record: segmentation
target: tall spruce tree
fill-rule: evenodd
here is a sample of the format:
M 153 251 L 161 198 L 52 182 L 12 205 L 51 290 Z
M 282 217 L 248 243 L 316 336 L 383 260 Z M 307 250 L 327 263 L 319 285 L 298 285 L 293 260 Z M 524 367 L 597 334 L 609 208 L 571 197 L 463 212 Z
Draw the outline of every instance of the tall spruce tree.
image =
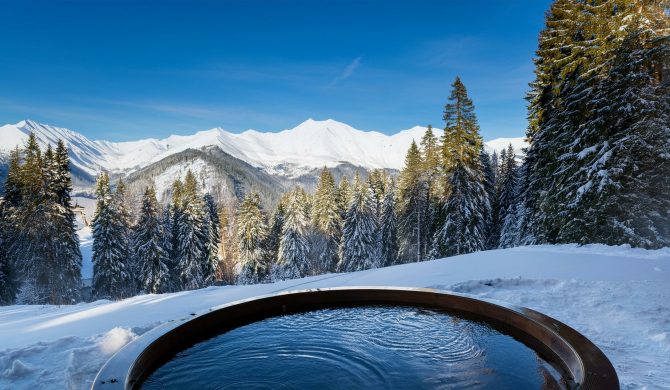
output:
M 214 283 L 218 272 L 219 260 L 218 255 L 219 241 L 221 237 L 219 230 L 220 226 L 219 211 L 212 195 L 208 193 L 203 198 L 204 207 L 203 228 L 204 247 L 203 248 L 203 277 L 204 285 L 210 285 Z
M 399 251 L 398 236 L 398 221 L 396 213 L 395 186 L 393 179 L 391 179 L 385 194 L 382 205 L 381 215 L 379 223 L 380 237 L 380 264 L 383 266 L 389 266 L 397 263 Z
M 3 229 L 0 229 L 0 305 L 8 305 L 13 303 L 15 299 L 17 291 L 17 287 L 15 277 L 13 273 L 13 268 L 10 262 L 10 257 L 8 251 L 8 241 L 12 237 L 5 231 L 4 227 L 6 223 L 7 213 L 4 200 L 0 198 L 0 227 Z
M 461 254 L 486 249 L 486 229 L 490 219 L 490 204 L 484 182 L 484 174 L 480 158 L 483 143 L 479 134 L 479 127 L 472 101 L 468 96 L 466 88 L 458 77 L 452 85 L 452 92 L 444 110 L 445 130 L 442 142 L 443 150 L 442 155 L 443 167 L 447 180 L 445 184 L 447 198 L 442 214 L 444 219 L 433 237 L 430 254 L 432 258 Z
M 177 218 L 175 223 L 177 250 L 176 266 L 182 290 L 190 290 L 200 288 L 205 285 L 205 277 L 203 273 L 203 262 L 206 239 L 203 229 L 204 213 L 204 205 L 200 195 L 197 181 L 192 171 L 188 170 L 185 177 L 179 200 Z
M 63 142 L 59 140 L 56 152 L 48 145 L 46 152 L 42 154 L 34 134 L 30 134 L 24 150 L 24 164 L 20 163 L 20 154 L 18 148 L 10 154 L 10 166 L 6 183 L 6 191 L 0 214 L 0 246 L 3 253 L 0 259 L 0 276 L 3 280 L 2 298 L 11 301 L 17 294 L 16 288 L 21 285 L 19 299 L 20 303 L 43 304 L 72 304 L 79 300 L 81 284 L 81 257 L 70 199 L 71 183 L 67 150 Z
M 340 247 L 340 259 L 337 269 L 342 272 L 351 272 L 380 267 L 378 222 L 375 216 L 374 203 L 370 190 L 357 179 L 358 185 L 354 185 L 354 191 L 353 198 L 343 223 L 342 241 Z
M 495 185 L 495 175 L 492 167 L 490 155 L 482 149 L 480 153 L 480 162 L 482 169 L 484 190 L 485 190 L 489 205 L 490 205 L 497 195 Z M 489 249 L 497 247 L 498 236 L 499 232 L 494 225 L 494 219 L 492 206 L 483 212 L 485 221 L 484 223 L 485 249 Z
M 353 190 L 350 183 L 346 176 L 343 176 L 340 180 L 337 191 L 337 198 L 338 208 L 340 212 L 341 219 L 343 220 L 345 217 L 348 209 L 353 197 Z
M 664 176 L 667 165 L 663 155 L 649 151 L 661 149 L 665 146 L 649 140 L 666 140 L 663 112 L 667 101 L 666 87 L 667 61 L 660 53 L 666 51 L 670 22 L 664 12 L 667 2 L 650 1 L 638 2 L 617 1 L 581 2 L 556 0 L 548 14 L 545 30 L 541 33 L 536 63 L 536 77 L 529 95 L 529 128 L 527 133 L 530 143 L 522 171 L 524 179 L 521 232 L 521 243 L 601 242 L 653 247 L 666 245 L 663 219 L 666 212 L 664 192 L 656 193 L 658 189 L 651 178 Z M 639 167 L 643 167 L 645 184 L 636 183 Z M 640 215 L 662 215 L 657 220 L 644 218 Z M 628 204 L 626 211 L 618 206 Z
M 115 210 L 117 228 L 120 234 L 123 239 L 118 243 L 123 253 L 122 258 L 125 263 L 126 274 L 127 280 L 123 282 L 126 290 L 124 294 L 125 297 L 136 295 L 141 285 L 139 278 L 141 268 L 133 255 L 132 243 L 133 227 L 133 219 L 132 212 L 130 207 L 131 203 L 130 195 L 125 183 L 122 179 L 118 179 L 112 198 L 112 203 Z
M 399 224 L 398 232 L 399 240 L 399 262 L 420 261 L 425 258 L 429 231 L 426 221 L 428 187 L 423 175 L 421 154 L 416 143 L 412 142 L 405 159 L 405 165 L 399 176 L 398 216 Z
M 265 246 L 267 253 L 267 257 L 270 263 L 276 263 L 279 256 L 279 250 L 283 227 L 286 214 L 286 209 L 289 199 L 290 192 L 285 192 L 281 197 L 271 218 L 271 222 L 270 222 Z
M 53 155 L 52 170 L 50 177 L 50 187 L 51 197 L 54 202 L 54 219 L 55 249 L 56 263 L 61 272 L 56 283 L 60 286 L 57 289 L 58 301 L 65 303 L 74 303 L 80 299 L 82 258 L 79 245 L 79 240 L 76 230 L 75 215 L 72 208 L 71 192 L 72 188 L 68 151 L 63 141 L 59 140 Z
M 304 198 L 299 190 L 295 189 L 290 193 L 287 201 L 278 254 L 278 260 L 273 270 L 272 280 L 281 280 L 298 278 L 305 275 L 309 269 L 308 258 L 309 244 L 308 246 L 307 231 L 308 220 L 304 204 Z
M 427 129 L 422 138 L 420 143 L 420 147 L 422 159 L 422 178 L 425 184 L 426 193 L 425 232 L 426 241 L 425 246 L 427 250 L 429 240 L 433 235 L 437 228 L 438 223 L 442 219 L 441 212 L 443 201 L 444 188 L 442 180 L 440 178 L 442 174 L 441 151 L 441 146 L 437 137 L 434 133 L 431 125 L 428 125 Z
M 148 187 L 143 194 L 142 205 L 136 227 L 133 232 L 133 240 L 134 256 L 138 264 L 140 285 L 141 290 L 150 293 L 159 293 L 168 291 L 168 263 L 169 259 L 166 251 L 164 247 L 165 242 L 163 236 L 164 231 L 161 225 L 161 217 L 155 191 L 153 187 Z
M 498 246 L 502 248 L 508 248 L 514 246 L 518 227 L 517 225 L 518 221 L 519 172 L 516 161 L 514 149 L 510 143 L 507 149 L 502 152 L 501 156 L 502 160 L 500 168 L 500 174 L 497 203 L 500 227 L 499 228 L 500 234 Z
M 324 167 L 321 172 L 315 195 L 313 201 L 311 225 L 313 225 L 315 232 L 311 250 L 315 254 L 311 256 L 315 260 L 314 273 L 318 274 L 334 271 L 338 261 L 338 249 L 341 238 L 342 220 L 341 206 L 338 199 L 338 193 L 334 178 L 328 169 Z
M 120 217 L 114 203 L 114 199 L 110 186 L 108 173 L 103 172 L 98 177 L 96 185 L 96 193 L 97 201 L 95 214 L 92 221 L 93 246 L 92 251 L 93 273 L 92 294 L 95 299 L 120 299 L 125 297 L 128 289 L 127 249 L 125 231 L 121 229 Z
M 258 283 L 264 281 L 268 275 L 268 261 L 265 246 L 267 231 L 267 226 L 263 212 L 260 205 L 260 198 L 257 193 L 253 192 L 246 195 L 239 208 L 237 216 L 239 255 L 239 261 L 237 265 L 238 284 L 249 284 Z

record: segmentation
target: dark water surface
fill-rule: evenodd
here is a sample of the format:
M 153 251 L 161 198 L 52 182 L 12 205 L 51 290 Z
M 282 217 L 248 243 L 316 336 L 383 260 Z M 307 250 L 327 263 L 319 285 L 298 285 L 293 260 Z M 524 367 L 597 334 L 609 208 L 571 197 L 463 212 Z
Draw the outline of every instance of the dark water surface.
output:
M 522 389 L 559 388 L 559 375 L 532 350 L 509 336 L 502 334 L 483 323 L 467 320 L 442 312 L 409 307 L 359 307 L 322 310 L 267 319 L 238 328 L 198 344 L 182 352 L 152 374 L 143 384 L 142 389 L 357 389 L 365 388 L 384 389 L 442 389 L 465 388 Z

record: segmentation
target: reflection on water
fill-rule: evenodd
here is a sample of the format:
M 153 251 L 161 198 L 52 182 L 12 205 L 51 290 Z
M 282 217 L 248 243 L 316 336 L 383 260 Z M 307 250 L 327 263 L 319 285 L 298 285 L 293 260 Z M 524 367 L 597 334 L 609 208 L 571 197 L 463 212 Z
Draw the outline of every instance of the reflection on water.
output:
M 525 345 L 481 323 L 463 319 L 447 313 L 408 307 L 361 307 L 323 310 L 272 318 L 242 327 L 210 339 L 182 352 L 151 375 L 143 384 L 142 389 L 353 389 L 363 388 L 402 389 L 478 388 L 517 389 L 560 388 L 557 373 Z

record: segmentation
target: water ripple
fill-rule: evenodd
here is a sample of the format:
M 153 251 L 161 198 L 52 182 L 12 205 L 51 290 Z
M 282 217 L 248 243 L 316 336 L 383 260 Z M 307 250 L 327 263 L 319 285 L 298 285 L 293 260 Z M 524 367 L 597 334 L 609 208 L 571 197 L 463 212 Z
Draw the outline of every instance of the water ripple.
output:
M 329 309 L 268 319 L 236 329 L 199 344 L 180 354 L 154 373 L 143 385 L 144 389 L 190 388 L 199 389 L 218 389 L 375 388 L 541 388 L 553 388 L 555 384 L 542 368 L 543 364 L 534 352 L 512 338 L 497 332 L 486 325 L 436 311 L 404 307 L 361 307 L 344 309 Z

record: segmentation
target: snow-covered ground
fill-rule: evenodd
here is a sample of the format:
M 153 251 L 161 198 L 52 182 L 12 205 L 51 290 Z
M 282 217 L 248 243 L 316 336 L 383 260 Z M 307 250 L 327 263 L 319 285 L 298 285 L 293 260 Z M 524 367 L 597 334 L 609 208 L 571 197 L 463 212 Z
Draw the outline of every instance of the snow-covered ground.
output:
M 654 251 L 597 245 L 581 247 L 564 245 L 560 246 L 539 246 L 490 251 L 433 261 L 344 274 L 332 274 L 262 285 L 214 287 L 196 291 L 159 295 L 144 295 L 118 302 L 100 301 L 72 306 L 18 306 L 0 307 L 0 389 L 28 389 L 87 388 L 104 361 L 134 338 L 161 323 L 228 302 L 257 295 L 289 290 L 319 287 L 379 285 L 426 287 L 445 289 L 504 301 L 538 310 L 569 324 L 593 340 L 612 360 L 624 389 L 670 389 L 670 248 Z

